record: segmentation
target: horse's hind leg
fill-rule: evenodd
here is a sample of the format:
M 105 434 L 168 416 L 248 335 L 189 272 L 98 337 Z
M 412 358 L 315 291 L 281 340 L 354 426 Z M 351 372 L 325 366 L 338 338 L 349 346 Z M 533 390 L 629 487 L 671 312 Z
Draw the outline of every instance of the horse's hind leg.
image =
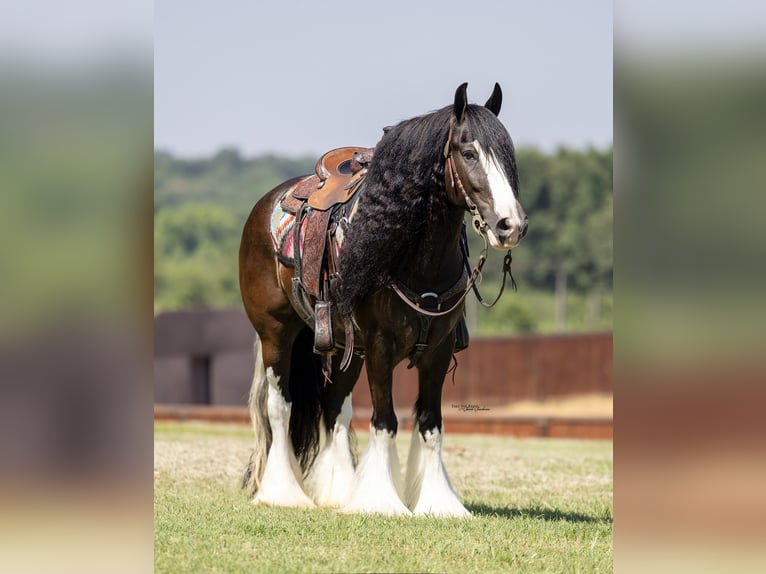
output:
M 391 392 L 393 364 L 390 348 L 379 334 L 368 333 L 365 343 L 368 379 L 372 398 L 373 414 L 371 422 L 369 442 L 362 455 L 356 471 L 354 485 L 348 502 L 343 508 L 343 512 L 379 513 L 389 515 L 408 515 L 412 514 L 402 501 L 403 489 L 401 469 L 395 443 L 397 424 Z
M 289 430 L 291 407 L 288 385 L 290 374 L 290 353 L 292 341 L 275 341 L 264 338 L 256 342 L 256 363 L 250 405 L 256 438 L 255 449 L 251 462 L 251 491 L 255 491 L 254 504 L 260 503 L 277 506 L 302 507 L 313 507 L 315 503 L 303 492 L 302 473 L 291 442 Z
M 362 359 L 355 357 L 346 372 L 340 370 L 337 355 L 333 358 L 333 371 L 332 382 L 325 385 L 321 393 L 322 413 L 326 436 L 325 444 L 315 461 L 307 478 L 306 485 L 314 500 L 319 506 L 342 507 L 348 500 L 353 483 L 355 472 L 350 442 L 350 425 L 352 413 L 351 393 L 358 377 L 363 363 Z
M 277 262 L 270 233 L 274 207 L 281 196 L 296 180 L 291 180 L 271 191 L 255 205 L 244 227 L 239 252 L 239 282 L 243 303 L 248 316 L 259 337 L 256 347 L 257 357 L 250 404 L 256 438 L 248 482 L 254 503 L 306 507 L 315 505 L 302 489 L 302 471 L 298 461 L 308 466 L 315 450 L 319 419 L 319 403 L 316 391 L 318 379 L 312 369 L 315 365 L 310 340 L 306 341 L 305 326 L 293 309 L 283 285 L 291 285 L 292 271 Z
M 414 514 L 423 514 L 448 517 L 466 517 L 471 515 L 463 505 L 451 484 L 442 460 L 442 448 L 443 428 L 441 410 L 441 399 L 442 387 L 452 354 L 452 342 L 440 344 L 429 357 L 424 356 L 418 366 L 419 376 L 419 396 L 416 403 L 414 429 L 408 458 L 406 482 L 406 502 Z

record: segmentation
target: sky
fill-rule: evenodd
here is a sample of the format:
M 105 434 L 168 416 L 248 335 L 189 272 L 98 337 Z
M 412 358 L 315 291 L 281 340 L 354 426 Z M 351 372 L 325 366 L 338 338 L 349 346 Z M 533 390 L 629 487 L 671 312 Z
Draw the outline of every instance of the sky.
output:
M 62 2 L 55 0 L 27 0 L 23 2 L 4 2 L 0 27 L 0 53 L 4 62 L 17 57 L 27 64 L 30 58 L 40 62 L 64 65 L 82 63 L 116 55 L 125 55 L 142 59 L 151 52 L 153 32 L 153 4 L 151 0 L 69 0 Z
M 614 17 L 616 41 L 621 49 L 627 49 L 640 55 L 654 55 L 658 53 L 666 59 L 685 54 L 698 55 L 735 53 L 755 49 L 760 57 L 766 45 L 766 3 L 755 0 L 728 0 L 724 2 L 700 2 L 696 0 L 675 0 L 671 2 L 664 0 L 617 0 Z
M 12 4 L 0 20 L 0 58 L 17 57 L 82 62 L 124 51 L 155 54 L 155 146 L 186 155 L 207 155 L 225 146 L 236 146 L 248 154 L 271 152 L 314 155 L 339 145 L 372 145 L 379 139 L 382 127 L 451 103 L 456 86 L 467 80 L 472 101 L 484 102 L 497 80 L 505 91 L 505 104 L 501 116 L 517 144 L 552 150 L 560 145 L 604 147 L 612 142 L 612 2 L 608 0 L 470 0 L 389 0 L 385 2 L 209 0 L 74 0 L 64 3 L 51 0 L 32 0 Z M 675 44 L 699 54 L 752 47 L 761 56 L 765 49 L 766 3 L 738 0 L 721 3 L 701 3 L 697 0 L 617 0 L 613 23 L 618 47 L 670 57 L 681 51 Z
M 155 148 L 188 157 L 209 155 L 224 147 L 236 147 L 247 156 L 260 154 L 315 155 L 339 146 L 373 146 L 380 139 L 383 127 L 451 104 L 458 84 L 467 81 L 470 102 L 485 103 L 496 81 L 503 87 L 504 103 L 500 116 L 517 146 L 528 145 L 550 152 L 560 146 L 604 148 L 612 143 L 612 2 L 605 0 L 574 2 L 543 0 L 533 2 L 476 0 L 356 2 L 282 0 L 278 2 L 156 0 L 154 17 Z

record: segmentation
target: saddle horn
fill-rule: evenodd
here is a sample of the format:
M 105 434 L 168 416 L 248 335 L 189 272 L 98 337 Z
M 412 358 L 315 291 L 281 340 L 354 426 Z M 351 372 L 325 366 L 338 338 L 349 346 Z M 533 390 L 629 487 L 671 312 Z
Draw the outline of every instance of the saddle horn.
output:
M 492 111 L 495 116 L 498 116 L 501 108 L 502 102 L 502 91 L 500 85 L 496 81 L 491 97 L 486 101 L 485 107 Z

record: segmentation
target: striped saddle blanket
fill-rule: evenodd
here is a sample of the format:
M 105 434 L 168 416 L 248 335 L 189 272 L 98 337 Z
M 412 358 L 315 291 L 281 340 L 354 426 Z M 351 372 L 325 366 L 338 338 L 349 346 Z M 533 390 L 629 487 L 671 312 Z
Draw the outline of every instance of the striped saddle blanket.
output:
M 312 175 L 298 181 L 285 192 L 275 206 L 271 215 L 270 233 L 275 254 L 283 265 L 294 267 L 300 271 L 300 280 L 308 294 L 318 298 L 320 294 L 320 286 L 324 274 L 333 272 L 328 267 L 331 261 L 337 262 L 347 227 L 356 210 L 358 194 L 346 204 L 340 204 L 331 209 L 323 210 L 316 210 L 307 205 L 307 201 L 313 191 L 317 189 L 319 178 Z

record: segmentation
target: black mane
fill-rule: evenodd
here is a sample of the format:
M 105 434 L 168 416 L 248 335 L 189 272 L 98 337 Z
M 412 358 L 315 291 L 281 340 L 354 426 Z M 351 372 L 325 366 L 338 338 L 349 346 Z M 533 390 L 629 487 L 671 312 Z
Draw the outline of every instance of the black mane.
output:
M 399 269 L 408 251 L 417 247 L 436 211 L 445 204 L 444 175 L 445 163 L 443 152 L 448 135 L 452 105 L 434 112 L 404 121 L 386 130 L 377 146 L 358 201 L 358 206 L 345 239 L 340 264 L 340 285 L 333 299 L 341 314 L 349 314 L 357 303 L 374 288 L 386 284 Z M 492 112 L 482 106 L 468 105 L 464 115 L 471 135 L 486 149 L 494 149 L 513 188 L 518 191 L 518 181 L 513 145 L 506 130 Z

